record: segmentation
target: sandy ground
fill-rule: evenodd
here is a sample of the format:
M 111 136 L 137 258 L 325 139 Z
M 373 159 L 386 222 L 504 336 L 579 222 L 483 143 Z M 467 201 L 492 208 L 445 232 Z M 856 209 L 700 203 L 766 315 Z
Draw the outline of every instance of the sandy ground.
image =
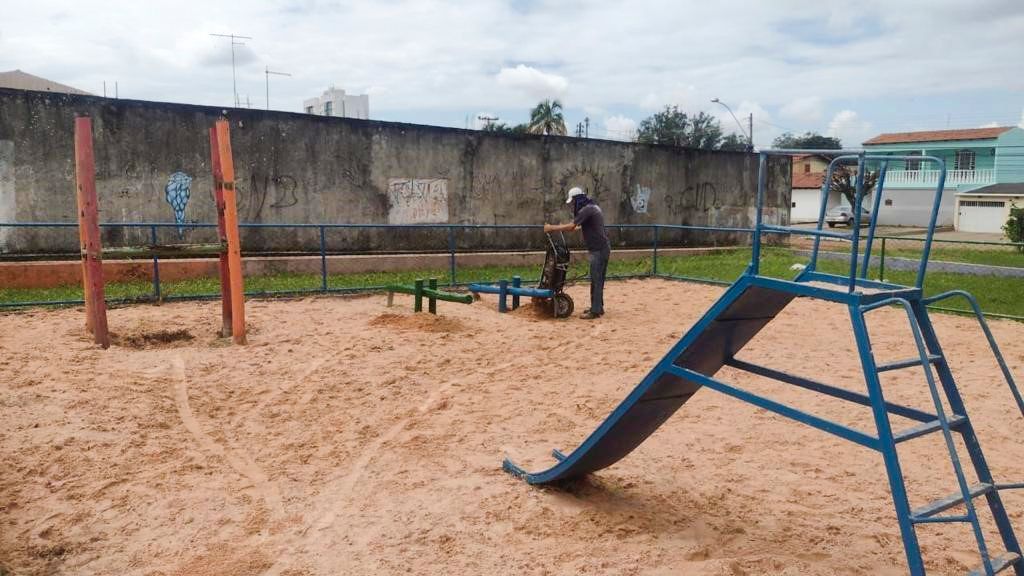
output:
M 407 296 L 388 310 L 384 296 L 250 302 L 250 345 L 236 348 L 216 338 L 218 303 L 188 303 L 120 308 L 109 313 L 117 344 L 105 352 L 93 348 L 83 334 L 81 310 L 35 311 L 0 315 L 0 571 L 15 574 L 216 575 L 449 574 L 904 575 L 904 558 L 880 455 L 704 389 L 631 456 L 605 471 L 559 489 L 529 487 L 499 469 L 506 453 L 535 469 L 551 465 L 550 448 L 572 449 L 597 425 L 676 339 L 722 293 L 719 288 L 651 280 L 610 283 L 606 317 L 595 322 L 540 319 L 530 308 L 499 316 L 493 298 L 470 306 L 440 303 L 441 316 L 413 315 Z M 1024 425 L 975 325 L 963 317 L 935 318 L 997 479 L 1024 481 Z M 844 308 L 799 299 L 745 350 L 741 357 L 863 390 Z M 956 487 L 938 434 L 900 445 L 913 505 L 950 493 Z M 869 431 L 870 410 L 724 369 L 719 377 Z M 925 526 L 919 530 L 931 574 L 961 574 L 979 563 L 965 526 Z M 907 327 L 896 311 L 882 310 L 872 320 L 872 335 L 879 362 L 909 356 Z M 920 371 L 891 372 L 883 380 L 889 399 L 927 407 L 927 394 Z M 1014 371 L 1024 375 L 1024 325 L 992 322 Z M 1024 531 L 1024 494 L 1005 495 L 1018 531 Z M 580 309 L 586 304 L 586 286 L 571 288 Z M 894 417 L 896 429 L 911 424 Z

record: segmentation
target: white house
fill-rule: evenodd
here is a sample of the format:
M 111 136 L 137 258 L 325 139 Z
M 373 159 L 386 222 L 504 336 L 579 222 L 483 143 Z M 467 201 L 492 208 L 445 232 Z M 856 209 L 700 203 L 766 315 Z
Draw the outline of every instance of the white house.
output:
M 369 95 L 347 95 L 345 90 L 337 89 L 332 86 L 319 97 L 304 100 L 303 109 L 305 113 L 326 116 L 364 119 L 368 119 L 369 113 Z

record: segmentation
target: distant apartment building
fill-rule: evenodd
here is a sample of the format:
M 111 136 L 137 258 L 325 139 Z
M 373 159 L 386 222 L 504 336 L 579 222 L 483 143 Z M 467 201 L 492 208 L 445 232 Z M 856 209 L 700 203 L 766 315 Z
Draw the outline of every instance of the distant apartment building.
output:
M 332 87 L 322 93 L 322 96 L 304 100 L 303 109 L 305 113 L 326 116 L 362 119 L 368 119 L 369 113 L 369 102 L 368 95 L 347 95 L 344 90 Z
M 10 71 L 0 72 L 0 88 L 4 88 L 24 90 L 52 92 L 71 94 L 88 95 L 92 95 L 85 91 L 15 69 Z

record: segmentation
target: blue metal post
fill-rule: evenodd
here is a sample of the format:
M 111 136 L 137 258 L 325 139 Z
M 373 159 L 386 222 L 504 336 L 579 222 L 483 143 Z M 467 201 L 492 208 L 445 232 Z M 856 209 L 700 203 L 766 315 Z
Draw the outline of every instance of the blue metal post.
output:
M 922 288 L 925 276 L 927 264 L 929 259 L 935 228 L 940 208 L 946 175 L 945 162 L 940 157 L 933 160 L 938 163 L 940 172 L 939 179 L 937 185 L 929 227 L 924 245 L 921 262 L 918 271 L 915 287 Z
M 319 228 L 319 245 L 321 261 L 321 291 L 327 291 L 328 287 L 328 276 L 326 256 L 325 228 L 322 224 Z
M 863 198 L 864 174 L 866 170 L 865 154 L 861 153 L 858 158 L 858 172 L 856 178 L 854 204 L 852 207 L 854 212 L 852 238 L 851 242 L 848 292 L 853 293 L 856 287 L 857 267 L 859 245 Z
M 498 304 L 499 312 L 503 313 L 508 311 L 507 304 L 507 297 L 508 281 L 503 279 L 499 281 L 499 290 L 498 294 L 499 298 Z
M 761 249 L 761 245 L 763 209 L 764 198 L 767 178 L 767 167 L 768 155 L 762 151 L 759 155 L 759 167 L 756 197 L 756 205 L 755 224 L 752 241 L 752 260 L 749 269 L 751 275 L 758 275 Z
M 925 571 L 915 530 L 911 518 L 911 511 L 886 406 L 874 359 L 871 352 L 871 345 L 863 315 L 857 303 L 850 303 L 849 308 L 850 316 L 871 403 L 873 415 L 878 433 L 879 446 L 887 472 L 889 483 L 911 576 L 925 576 Z
M 660 226 L 656 224 L 653 227 L 653 246 L 652 267 L 652 271 L 651 276 L 657 276 L 658 272 L 658 268 L 657 264 L 658 260 L 658 246 L 659 234 Z
M 513 291 L 512 304 L 512 309 L 515 310 L 520 306 L 520 296 L 518 292 Z M 512 287 L 517 289 L 521 287 L 521 277 L 517 275 L 512 277 Z
M 863 278 L 867 278 L 874 237 L 879 214 L 888 164 L 888 161 L 883 161 L 881 166 L 878 180 L 875 188 L 872 211 L 860 275 Z
M 829 164 L 826 172 L 822 190 L 821 202 L 819 209 L 819 217 L 817 221 L 816 229 L 819 233 L 823 230 L 825 217 L 827 213 L 827 205 L 831 187 L 831 183 L 835 166 L 841 159 L 837 157 L 832 160 Z M 808 271 L 815 271 L 820 247 L 821 236 L 815 236 L 812 251 L 811 259 L 807 267 Z
M 161 288 L 160 281 L 158 256 L 154 251 L 153 260 L 153 289 L 154 299 L 158 301 L 161 299 Z M 151 245 L 155 246 L 158 243 L 157 228 L 154 224 L 150 228 L 150 237 Z

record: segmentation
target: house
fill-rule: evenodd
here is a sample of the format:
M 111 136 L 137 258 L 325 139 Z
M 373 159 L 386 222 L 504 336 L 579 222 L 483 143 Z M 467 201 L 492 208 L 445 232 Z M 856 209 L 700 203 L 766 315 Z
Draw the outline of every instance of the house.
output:
M 812 154 L 798 155 L 792 157 L 792 187 L 790 219 L 791 223 L 816 222 L 819 216 L 822 187 L 826 170 L 831 158 L 822 155 Z M 830 196 L 826 209 L 830 209 L 840 203 L 841 199 L 837 192 L 833 192 Z
M 363 119 L 368 119 L 369 111 L 369 96 L 365 94 L 361 95 L 348 94 L 343 90 L 332 86 L 320 96 L 304 100 L 303 109 L 305 113 L 327 116 Z
M 36 91 L 44 91 L 70 94 L 91 95 L 91 94 L 82 90 L 69 86 L 15 69 L 10 71 L 0 72 L 0 88 L 5 88 Z
M 862 144 L 869 153 L 878 154 L 934 156 L 944 160 L 947 171 L 938 224 L 972 232 L 1000 232 L 1015 193 L 998 185 L 1024 183 L 1024 131 L 1020 127 L 998 127 L 880 134 Z M 935 164 L 927 161 L 892 161 L 887 170 L 882 210 L 879 215 L 879 224 L 920 226 L 927 225 L 940 172 Z

